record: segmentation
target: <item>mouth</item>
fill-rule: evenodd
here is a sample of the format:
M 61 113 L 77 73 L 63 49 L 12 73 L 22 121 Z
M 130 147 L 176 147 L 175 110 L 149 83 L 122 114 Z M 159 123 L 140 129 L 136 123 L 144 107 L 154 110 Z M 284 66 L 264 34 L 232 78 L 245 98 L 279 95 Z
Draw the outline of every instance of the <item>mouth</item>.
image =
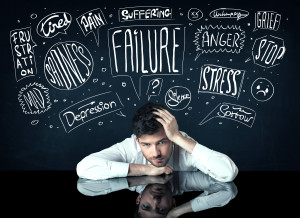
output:
M 154 160 L 153 158 L 154 162 L 158 163 L 162 163 L 164 159 L 162 158 L 155 158 Z
M 266 96 L 266 92 L 262 90 L 259 91 L 258 90 L 256 94 L 261 93 L 265 94 L 263 95 Z

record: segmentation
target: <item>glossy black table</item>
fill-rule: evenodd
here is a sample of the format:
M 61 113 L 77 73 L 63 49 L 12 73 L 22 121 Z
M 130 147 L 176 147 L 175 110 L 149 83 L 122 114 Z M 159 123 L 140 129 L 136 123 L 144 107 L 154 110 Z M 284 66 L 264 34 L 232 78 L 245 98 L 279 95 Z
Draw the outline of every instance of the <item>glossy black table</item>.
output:
M 72 216 L 123 217 L 132 217 L 135 209 L 135 203 L 138 193 L 126 189 L 99 196 L 87 196 L 78 191 L 77 187 L 78 177 L 75 171 L 1 171 L 1 212 L 8 217 L 25 216 L 38 217 L 53 216 L 57 217 L 66 216 Z M 195 213 L 189 213 L 180 217 L 215 217 L 219 216 L 226 217 L 261 217 L 262 213 L 271 217 L 283 213 L 286 215 L 294 215 L 298 208 L 299 185 L 300 172 L 296 171 L 285 171 L 281 172 L 269 171 L 261 171 L 257 172 L 247 171 L 240 171 L 234 182 L 238 190 L 236 197 L 223 207 L 217 207 Z M 199 194 L 198 192 L 187 192 L 176 197 L 177 205 L 187 202 Z

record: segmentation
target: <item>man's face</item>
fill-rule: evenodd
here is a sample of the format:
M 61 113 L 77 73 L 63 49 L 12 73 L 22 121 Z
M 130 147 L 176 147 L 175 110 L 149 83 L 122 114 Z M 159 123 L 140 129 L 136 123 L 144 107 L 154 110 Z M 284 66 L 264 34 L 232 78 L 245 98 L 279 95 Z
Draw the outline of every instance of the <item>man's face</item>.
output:
M 139 208 L 138 210 L 141 217 L 165 217 L 169 211 L 173 208 L 175 203 L 173 198 L 172 197 L 172 193 L 170 188 L 165 184 L 154 184 L 147 187 L 146 187 L 141 196 L 139 203 Z
M 152 135 L 142 135 L 138 140 L 141 150 L 145 158 L 153 165 L 157 167 L 161 167 L 166 166 L 172 154 L 173 142 L 168 139 L 163 128 L 161 128 L 158 132 Z

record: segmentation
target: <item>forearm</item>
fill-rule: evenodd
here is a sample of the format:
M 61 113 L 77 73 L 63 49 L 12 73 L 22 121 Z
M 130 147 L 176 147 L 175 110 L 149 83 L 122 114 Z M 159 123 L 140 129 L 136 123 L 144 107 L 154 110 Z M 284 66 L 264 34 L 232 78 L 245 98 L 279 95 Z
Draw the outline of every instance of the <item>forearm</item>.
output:
M 191 205 L 191 203 L 189 202 L 187 202 L 183 204 L 177 207 L 176 207 L 169 212 L 169 214 L 170 212 L 169 217 L 178 217 L 184 214 L 190 213 L 193 212 Z
M 175 144 L 179 146 L 185 150 L 189 153 L 191 154 L 193 151 L 197 143 L 192 139 L 190 138 L 188 138 L 184 136 L 179 132 L 172 138 L 172 140 Z
M 146 173 L 147 169 L 147 165 L 141 164 L 129 164 L 129 168 L 127 176 L 136 176 L 147 175 Z
M 77 174 L 80 178 L 84 178 L 94 180 L 105 179 L 121 177 L 126 177 L 126 175 L 128 171 L 129 164 L 127 163 L 115 161 L 111 161 L 103 158 L 96 157 L 92 155 L 90 155 L 78 163 L 76 168 Z
M 192 154 L 195 160 L 194 164 L 198 169 L 212 177 L 220 181 L 224 182 L 228 182 L 233 181 L 233 180 L 236 176 L 238 172 L 238 169 L 233 161 L 226 155 L 222 153 L 215 151 L 204 146 L 199 144 L 196 144 Z
M 140 176 L 142 175 L 155 176 L 163 174 L 165 174 L 167 175 L 172 173 L 173 172 L 173 168 L 169 165 L 167 165 L 163 167 L 156 167 L 151 164 L 129 164 L 129 168 L 128 171 L 127 176 Z

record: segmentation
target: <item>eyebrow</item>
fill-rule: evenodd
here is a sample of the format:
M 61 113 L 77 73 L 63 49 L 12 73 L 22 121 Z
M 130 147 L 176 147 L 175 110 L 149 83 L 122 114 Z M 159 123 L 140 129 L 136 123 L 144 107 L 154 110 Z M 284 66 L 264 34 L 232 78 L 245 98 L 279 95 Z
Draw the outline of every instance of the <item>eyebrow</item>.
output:
M 154 143 L 156 144 L 162 141 L 167 140 L 169 139 L 166 137 L 161 139 Z M 140 144 L 149 144 L 151 143 L 145 142 L 140 142 Z
M 160 212 L 156 207 L 154 211 L 156 211 L 154 212 L 160 215 L 166 215 L 168 211 L 164 212 Z M 141 206 L 141 210 L 149 212 L 151 212 L 151 210 L 150 209 L 146 209 L 142 207 Z

